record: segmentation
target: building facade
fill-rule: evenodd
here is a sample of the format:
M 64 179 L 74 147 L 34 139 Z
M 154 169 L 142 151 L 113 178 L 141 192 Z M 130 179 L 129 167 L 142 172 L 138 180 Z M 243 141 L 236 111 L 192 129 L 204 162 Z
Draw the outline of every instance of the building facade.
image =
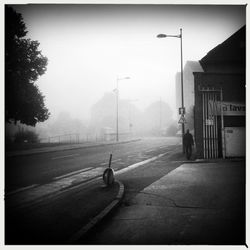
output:
M 213 49 L 204 57 L 199 61 L 204 71 L 205 72 L 193 72 L 194 78 L 194 97 L 195 102 L 194 111 L 194 133 L 197 152 L 197 157 L 202 158 L 238 157 L 245 156 L 245 102 L 246 98 L 245 94 L 246 74 L 246 27 L 244 26 L 225 41 Z

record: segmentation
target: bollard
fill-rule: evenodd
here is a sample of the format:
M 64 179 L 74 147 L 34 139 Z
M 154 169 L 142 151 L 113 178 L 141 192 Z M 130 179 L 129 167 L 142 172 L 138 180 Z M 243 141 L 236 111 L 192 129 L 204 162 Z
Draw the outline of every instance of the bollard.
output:
M 108 186 L 109 186 L 113 184 L 114 182 L 114 172 L 112 168 L 111 167 L 112 158 L 112 154 L 111 152 L 109 160 L 109 164 L 108 168 L 105 169 L 103 175 L 103 180 L 107 187 Z

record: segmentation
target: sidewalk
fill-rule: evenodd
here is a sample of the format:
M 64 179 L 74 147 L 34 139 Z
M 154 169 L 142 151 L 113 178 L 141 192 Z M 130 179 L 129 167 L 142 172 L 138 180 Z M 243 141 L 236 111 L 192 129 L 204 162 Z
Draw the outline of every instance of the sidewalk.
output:
M 244 161 L 227 161 L 207 162 L 201 162 L 184 164 L 144 189 L 130 202 L 130 206 L 122 205 L 108 223 L 102 226 L 90 238 L 80 240 L 78 244 L 130 244 L 137 245 L 135 244 L 192 245 L 245 245 L 245 165 Z

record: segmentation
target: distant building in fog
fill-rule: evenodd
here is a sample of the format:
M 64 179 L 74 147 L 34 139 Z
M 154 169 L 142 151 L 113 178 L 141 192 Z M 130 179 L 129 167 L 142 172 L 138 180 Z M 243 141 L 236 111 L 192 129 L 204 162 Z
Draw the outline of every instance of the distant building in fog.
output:
M 193 72 L 204 72 L 201 66 L 199 61 L 187 61 L 184 67 L 183 72 L 183 86 L 184 102 L 184 106 L 186 111 L 187 121 L 186 127 L 192 130 L 194 122 L 193 119 L 194 96 L 194 77 Z M 181 104 L 181 75 L 179 71 L 176 75 L 176 104 L 177 114 L 179 109 L 182 105 Z

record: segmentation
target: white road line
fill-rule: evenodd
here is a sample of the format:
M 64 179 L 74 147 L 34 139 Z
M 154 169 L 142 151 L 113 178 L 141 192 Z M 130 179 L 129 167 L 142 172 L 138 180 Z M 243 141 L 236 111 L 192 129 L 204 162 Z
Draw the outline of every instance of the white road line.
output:
M 105 165 L 109 165 L 107 164 L 109 163 L 105 162 L 100 164 L 101 166 Z
M 171 163 L 182 163 L 187 162 L 187 160 L 184 160 L 180 161 L 171 161 Z
M 123 159 L 115 159 L 117 160 L 113 160 L 112 163 L 115 162 L 121 161 Z
M 156 150 L 147 150 L 149 151 L 144 151 L 147 153 L 155 151 Z
M 167 152 L 162 154 L 161 154 L 157 156 L 153 157 L 143 161 L 133 164 L 127 167 L 117 171 L 115 171 L 115 174 L 118 174 L 116 175 L 127 172 L 128 171 L 136 168 L 140 166 L 148 163 L 157 159 L 166 155 L 167 154 L 169 153 Z
M 30 202 L 34 201 L 39 198 L 45 197 L 47 195 L 58 192 L 58 191 L 65 190 L 72 187 L 76 185 L 86 185 L 102 178 L 101 176 L 103 172 L 103 167 L 99 167 L 95 168 L 86 168 L 81 170 L 75 171 L 63 176 L 57 177 L 55 179 L 60 179 L 47 184 L 41 185 L 34 184 L 33 186 L 25 187 L 26 191 L 19 194 L 20 195 L 18 199 L 14 196 L 7 197 L 10 199 L 11 198 L 15 200 L 15 206 L 21 206 L 29 203 Z M 118 175 L 139 167 L 150 162 L 155 160 L 168 154 L 170 152 L 166 152 L 156 156 L 140 162 L 134 164 L 122 169 L 115 171 L 115 174 Z M 121 159 L 117 159 L 117 161 L 119 160 Z
M 87 171 L 93 168 L 94 167 L 88 167 L 90 168 L 86 168 L 71 172 L 67 174 L 63 175 L 53 178 L 53 180 L 55 180 L 70 176 L 75 174 Z
M 115 159 L 117 160 L 112 160 L 111 164 L 122 160 L 123 159 Z M 103 166 L 104 165 L 108 165 L 109 163 L 110 162 L 106 162 L 102 163 L 99 165 Z
M 9 192 L 5 194 L 6 196 L 15 194 L 19 192 L 27 190 L 35 187 L 39 185 L 40 184 L 32 184 L 32 185 L 20 188 L 13 191 Z
M 138 157 L 138 154 L 134 154 L 127 157 L 131 158 L 134 157 Z
M 61 156 L 52 158 L 52 160 L 54 160 L 66 158 L 77 156 L 79 156 L 79 154 L 70 154 L 72 155 Z
M 172 153 L 176 151 L 175 150 L 172 150 L 168 151 L 168 153 Z

